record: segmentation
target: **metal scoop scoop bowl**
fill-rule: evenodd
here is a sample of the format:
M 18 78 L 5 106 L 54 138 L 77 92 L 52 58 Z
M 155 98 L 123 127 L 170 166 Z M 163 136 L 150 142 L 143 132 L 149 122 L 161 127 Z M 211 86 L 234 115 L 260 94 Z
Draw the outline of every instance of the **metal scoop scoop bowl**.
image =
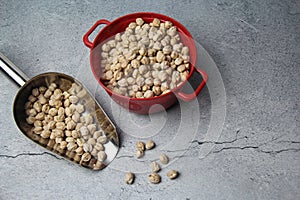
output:
M 118 152 L 119 146 L 119 140 L 116 128 L 99 104 L 82 84 L 73 77 L 61 73 L 51 72 L 38 75 L 30 79 L 7 58 L 0 52 L 0 64 L 1 68 L 17 85 L 21 87 L 15 97 L 13 105 L 13 115 L 16 123 L 21 132 L 34 142 L 56 154 L 57 154 L 81 166 L 95 170 L 100 170 L 106 167 L 114 159 Z M 81 89 L 81 95 L 79 98 L 79 103 L 84 106 L 84 110 L 79 116 L 89 115 L 92 116 L 93 122 L 96 126 L 98 132 L 97 136 L 90 131 L 87 135 L 83 136 L 78 129 L 79 135 L 73 139 L 76 149 L 64 147 L 64 148 L 52 137 L 45 138 L 33 131 L 34 125 L 28 123 L 27 119 L 28 115 L 26 112 L 25 105 L 34 88 L 38 88 L 42 86 L 47 88 L 54 82 L 60 90 L 67 91 L 74 85 Z M 65 127 L 64 133 L 60 140 L 65 141 L 68 136 L 66 134 L 67 129 Z M 97 154 L 101 151 L 101 159 Z M 99 142 L 98 137 L 102 136 L 102 138 Z M 78 139 L 82 141 L 81 143 L 77 143 Z M 88 142 L 89 138 L 92 143 Z M 98 143 L 98 147 L 94 146 Z

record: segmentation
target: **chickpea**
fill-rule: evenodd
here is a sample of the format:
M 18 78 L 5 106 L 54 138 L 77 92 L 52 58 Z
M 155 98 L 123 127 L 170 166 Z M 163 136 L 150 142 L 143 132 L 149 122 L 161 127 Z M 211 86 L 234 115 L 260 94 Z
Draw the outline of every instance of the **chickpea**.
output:
M 128 93 L 130 97 L 135 98 L 136 96 L 135 95 L 135 91 L 131 90 L 129 90 Z
M 137 78 L 136 83 L 138 86 L 142 87 L 144 84 L 144 78 L 140 76 L 140 77 Z
M 156 96 L 160 95 L 161 91 L 161 88 L 158 86 L 154 86 L 153 85 L 152 90 L 155 96 L 156 94 Z
M 162 62 L 165 58 L 165 56 L 163 52 L 162 51 L 158 51 L 156 57 L 157 62 Z
M 76 123 L 72 120 L 68 122 L 66 127 L 68 131 L 69 130 L 73 130 L 76 126 Z
M 44 104 L 42 107 L 42 112 L 46 113 L 47 115 L 50 109 L 50 106 L 48 104 Z
M 153 97 L 154 95 L 153 91 L 149 90 L 148 90 L 144 93 L 144 97 L 147 98 Z
M 174 26 L 171 27 L 167 30 L 167 34 L 171 36 L 172 37 L 176 35 L 177 31 L 176 27 Z
M 91 152 L 93 148 L 91 144 L 86 143 L 84 144 L 83 145 L 83 150 L 86 152 Z
M 189 48 L 185 46 L 184 48 L 183 46 L 181 52 L 182 54 L 187 56 L 189 53 Z
M 72 120 L 76 123 L 79 122 L 80 118 L 80 115 L 78 111 L 75 111 L 72 116 Z
M 106 71 L 105 75 L 105 79 L 108 80 L 112 79 L 113 75 L 113 72 L 109 70 L 110 71 Z
M 79 98 L 76 96 L 73 95 L 69 97 L 69 99 L 70 103 L 75 104 L 78 102 Z
M 150 77 L 146 79 L 145 82 L 146 85 L 151 86 L 154 84 L 153 78 L 151 77 Z
M 143 98 L 143 93 L 138 91 L 137 93 L 136 91 L 136 98 Z
M 42 94 L 41 94 L 36 98 L 38 98 L 38 102 L 39 102 L 43 105 L 47 103 L 47 101 L 46 97 Z
M 96 130 L 96 124 L 89 124 L 87 127 L 87 128 L 91 134 L 95 134 L 94 133 Z
M 128 85 L 126 80 L 127 79 L 123 78 L 118 81 L 118 85 L 122 87 L 126 87 Z
M 142 18 L 138 18 L 136 19 L 136 23 L 138 26 L 142 26 L 144 24 L 144 20 Z
M 97 142 L 94 147 L 96 150 L 100 151 L 104 151 L 104 147 L 103 144 L 102 144 L 98 142 Z
M 92 145 L 93 147 L 96 143 L 96 140 L 93 138 L 89 138 L 87 142 L 87 143 Z
M 35 103 L 34 101 L 33 107 L 37 112 L 41 112 L 42 111 L 42 107 L 41 103 L 36 101 Z
M 80 129 L 80 132 L 82 136 L 88 135 L 89 133 L 89 131 L 87 127 L 86 126 L 82 126 Z
M 140 87 L 137 85 L 133 85 L 132 88 L 133 91 L 136 92 L 140 90 Z
M 150 89 L 150 86 L 148 85 L 144 85 L 142 88 L 143 93 L 144 92 Z
M 74 138 L 78 138 L 80 134 L 79 133 L 77 130 L 72 130 L 72 137 Z
M 32 116 L 33 117 L 37 115 L 37 111 L 34 109 L 28 109 L 27 108 L 26 113 L 28 116 Z
M 76 111 L 79 113 L 83 113 L 84 111 L 85 110 L 83 105 L 82 104 L 78 104 L 77 106 L 76 104 Z
M 184 71 L 184 72 L 180 74 L 181 80 L 181 81 L 185 81 L 189 73 L 186 71 Z
M 183 61 L 183 59 L 179 57 L 177 59 L 176 57 L 175 63 L 176 65 L 180 65 Z
M 156 77 L 153 81 L 154 86 L 160 86 L 161 85 L 161 81 L 157 78 Z
M 46 139 L 50 137 L 51 133 L 49 130 L 43 130 L 40 135 L 41 135 L 41 137 Z
M 83 153 L 83 148 L 80 146 L 78 147 L 77 148 L 75 151 L 78 155 L 82 155 Z
M 163 92 L 169 89 L 169 86 L 167 82 L 163 82 L 161 85 L 161 91 Z
M 148 70 L 148 69 L 147 65 L 141 65 L 139 68 L 139 72 L 141 75 L 146 73 Z
M 63 114 L 61 115 L 54 116 L 54 121 L 57 122 L 63 122 L 65 120 L 65 116 Z
M 50 98 L 52 96 L 52 92 L 49 88 L 47 91 L 46 89 L 45 95 L 44 93 L 45 98 Z
M 28 97 L 28 100 L 32 103 L 34 103 L 37 99 L 35 96 L 31 95 Z
M 146 54 L 146 48 L 145 47 L 141 47 L 139 50 L 139 54 L 143 56 Z
M 165 81 L 168 77 L 167 73 L 164 71 L 160 71 L 158 74 L 158 79 L 159 77 L 160 81 Z
M 37 121 L 33 121 L 35 122 L 33 123 L 35 127 L 42 127 L 42 122 L 38 120 L 35 120 Z
M 137 59 L 133 59 L 132 61 L 131 59 L 131 66 L 134 68 L 139 68 L 140 67 L 140 63 Z
M 56 124 L 56 128 L 60 130 L 64 130 L 65 128 L 65 123 L 63 122 L 57 122 Z
M 45 118 L 45 114 L 41 112 L 42 113 L 38 113 L 35 117 L 36 120 L 43 120 Z
M 179 72 L 183 72 L 186 68 L 185 65 L 181 64 L 183 65 L 179 65 L 177 68 L 177 69 Z
M 134 84 L 135 83 L 135 79 L 132 77 L 128 77 L 127 79 L 127 83 L 130 85 Z
M 65 108 L 69 107 L 71 103 L 70 103 L 69 99 L 67 99 L 63 102 L 65 103 L 63 104 Z
M 102 162 L 106 160 L 107 156 L 105 152 L 103 151 L 99 151 L 97 155 L 98 159 L 98 160 Z
M 46 87 L 42 86 L 38 88 L 40 89 L 39 90 L 40 94 L 44 94 L 47 89 Z
M 76 144 L 73 142 L 69 142 L 67 145 L 67 149 L 70 151 L 75 151 L 77 148 L 78 147 L 77 144 Z
M 105 144 L 108 140 L 106 136 L 104 134 L 103 136 L 99 136 L 97 139 L 97 143 L 98 142 L 102 144 Z
M 32 108 L 32 103 L 29 101 L 25 103 L 24 109 L 28 109 Z
M 140 61 L 143 65 L 146 65 L 150 63 L 150 61 L 148 57 L 145 56 L 144 55 Z

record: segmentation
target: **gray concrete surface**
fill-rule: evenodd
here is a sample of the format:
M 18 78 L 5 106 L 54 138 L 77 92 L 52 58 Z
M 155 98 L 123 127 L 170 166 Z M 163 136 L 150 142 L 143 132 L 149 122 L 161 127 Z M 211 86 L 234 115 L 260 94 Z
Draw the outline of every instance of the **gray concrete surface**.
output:
M 40 147 L 26 138 L 16 127 L 12 114 L 12 102 L 19 88 L 0 72 L 0 126 L 1 130 L 0 145 L 0 199 L 183 199 L 187 200 L 208 199 L 300 199 L 300 137 L 299 133 L 300 55 L 300 2 L 295 0 L 283 1 L 276 0 L 256 1 L 231 0 L 227 1 L 220 0 L 204 1 L 191 0 L 177 1 L 108 1 L 104 0 L 66 1 L 34 1 L 0 0 L 0 50 L 28 75 L 32 77 L 42 72 L 53 71 L 63 72 L 74 76 L 89 88 L 118 127 L 121 140 L 121 148 L 117 158 L 110 166 L 99 172 L 90 171 L 65 160 Z M 140 11 L 152 11 L 171 16 L 188 28 L 194 37 L 207 51 L 215 62 L 219 71 L 212 71 L 210 82 L 195 101 L 187 104 L 181 102 L 165 112 L 150 117 L 130 114 L 111 101 L 108 95 L 98 86 L 90 71 L 89 62 L 89 51 L 82 42 L 82 37 L 95 21 L 102 18 L 111 20 L 126 14 Z M 171 157 L 171 163 L 162 169 L 162 183 L 157 185 L 148 184 L 149 162 L 156 159 L 160 152 L 165 152 Z M 148 153 L 140 162 L 133 158 L 134 144 L 137 140 L 145 140 L 153 138 L 157 143 L 157 148 Z M 125 185 L 124 180 L 125 171 L 132 171 L 136 173 L 136 182 L 132 185 Z M 178 169 L 181 174 L 178 179 L 171 181 L 166 178 L 165 173 L 170 169 Z M 223 82 L 216 76 L 220 72 Z M 225 85 L 226 99 L 222 92 Z M 226 115 L 225 120 L 222 115 L 224 110 Z M 209 131 L 213 125 L 214 133 Z

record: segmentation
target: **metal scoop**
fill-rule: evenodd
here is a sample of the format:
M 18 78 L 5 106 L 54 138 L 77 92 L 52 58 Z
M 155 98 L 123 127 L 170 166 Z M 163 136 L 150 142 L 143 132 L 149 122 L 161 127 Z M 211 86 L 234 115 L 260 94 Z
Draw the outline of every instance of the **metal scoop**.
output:
M 45 148 L 79 165 L 95 170 L 100 170 L 107 166 L 115 157 L 118 152 L 119 146 L 119 140 L 116 128 L 101 107 L 81 83 L 72 77 L 61 73 L 51 72 L 38 75 L 30 79 L 0 52 L 0 65 L 2 70 L 14 81 L 21 87 L 18 93 L 16 94 L 13 105 L 13 113 L 15 121 L 18 127 L 22 132 L 24 134 L 33 141 Z M 45 138 L 33 131 L 33 125 L 30 125 L 26 120 L 27 116 L 26 112 L 25 105 L 34 88 L 38 88 L 42 86 L 47 88 L 51 83 L 55 83 L 62 91 L 66 91 L 72 87 L 75 84 L 83 90 L 82 95 L 79 99 L 79 103 L 84 106 L 84 112 L 80 115 L 91 115 L 98 130 L 105 139 L 105 135 L 107 139 L 106 143 L 102 141 L 106 157 L 103 162 L 103 157 L 98 159 L 96 150 L 93 151 L 95 144 L 93 144 L 80 153 L 76 153 L 75 149 L 69 150 L 66 148 L 61 148 L 60 144 L 56 142 L 56 140 L 52 138 Z M 89 138 L 94 138 L 93 134 L 89 132 L 89 135 L 85 137 L 79 134 L 79 139 L 83 139 L 85 145 Z M 91 158 L 83 158 L 83 153 L 87 153 Z M 67 138 L 65 134 L 63 136 L 63 140 Z

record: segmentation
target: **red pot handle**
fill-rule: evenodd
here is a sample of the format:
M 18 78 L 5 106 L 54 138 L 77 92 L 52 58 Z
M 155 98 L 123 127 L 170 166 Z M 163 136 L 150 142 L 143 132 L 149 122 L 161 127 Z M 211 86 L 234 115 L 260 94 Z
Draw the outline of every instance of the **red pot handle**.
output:
M 108 25 L 112 22 L 109 22 L 109 21 L 105 19 L 100 19 L 102 20 L 98 20 L 87 32 L 83 37 L 83 41 L 85 45 L 89 48 L 92 48 L 93 44 L 88 38 L 93 31 L 100 25 L 103 24 Z
M 187 94 L 181 91 L 177 92 L 177 94 L 176 94 L 181 100 L 186 101 L 191 101 L 196 98 L 196 97 L 200 92 L 205 85 L 208 79 L 208 76 L 206 72 L 199 68 L 196 68 L 195 66 L 195 70 L 201 75 L 203 80 L 202 81 L 193 93 L 189 94 Z

